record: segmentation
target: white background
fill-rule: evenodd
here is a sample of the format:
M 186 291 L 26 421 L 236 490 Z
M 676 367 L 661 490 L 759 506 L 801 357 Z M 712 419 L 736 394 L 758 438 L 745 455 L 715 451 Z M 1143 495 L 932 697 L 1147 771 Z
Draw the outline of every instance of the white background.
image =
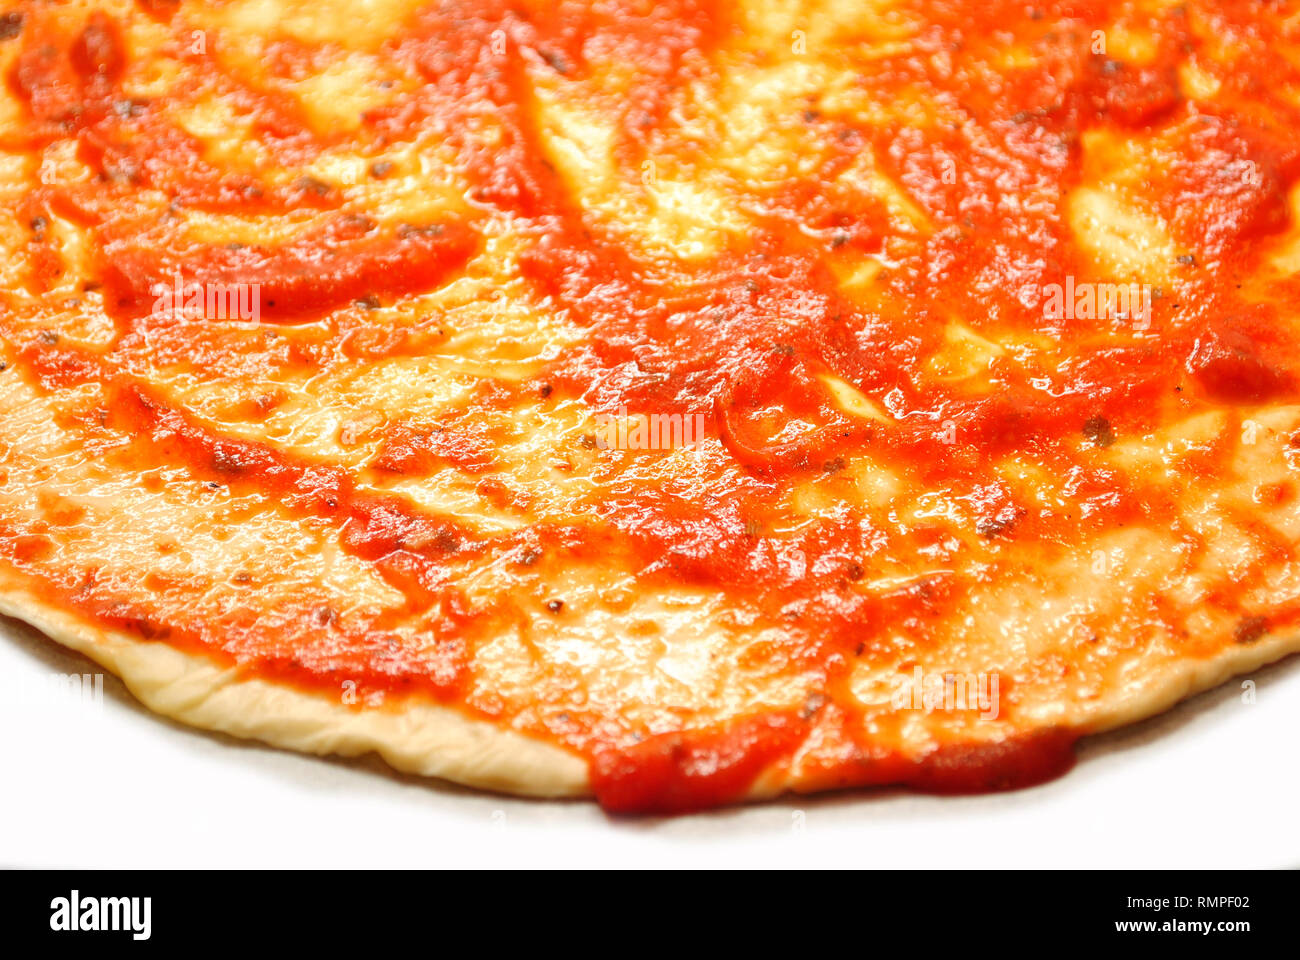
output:
M 394 774 L 377 760 L 339 761 L 299 756 L 181 727 L 148 713 L 109 675 L 102 708 L 85 710 L 11 695 L 23 683 L 35 689 L 52 673 L 99 672 L 97 667 L 11 620 L 0 625 L 0 724 L 0 865 L 55 867 L 646 867 L 1300 867 L 1300 658 L 1254 673 L 1256 703 L 1243 704 L 1241 678 L 1138 726 L 1084 742 L 1076 770 L 1047 785 L 1014 793 L 948 799 L 885 791 L 783 801 L 672 819 L 612 820 L 586 802 L 545 803 L 484 794 Z

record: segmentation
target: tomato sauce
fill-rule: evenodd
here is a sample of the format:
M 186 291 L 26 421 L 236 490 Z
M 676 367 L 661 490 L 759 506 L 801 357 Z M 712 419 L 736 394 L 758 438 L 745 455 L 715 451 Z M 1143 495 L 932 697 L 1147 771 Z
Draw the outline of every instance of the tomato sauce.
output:
M 1180 6 L 1149 15 L 1155 47 L 1147 63 L 1127 63 L 1092 51 L 1092 25 L 1110 23 L 1121 5 L 1097 0 L 1042 5 L 909 1 L 901 11 L 923 23 L 918 44 L 854 78 L 880 104 L 921 93 L 961 110 L 965 124 L 856 123 L 807 101 L 789 107 L 817 169 L 761 187 L 736 186 L 754 225 L 696 263 L 668 262 L 637 248 L 581 206 L 545 156 L 528 72 L 545 68 L 576 84 L 599 62 L 625 64 L 636 80 L 617 104 L 616 175 L 633 184 L 651 152 L 690 158 L 699 146 L 666 134 L 678 90 L 719 82 L 719 59 L 743 31 L 722 2 L 572 4 L 530 15 L 505 2 L 432 4 L 391 41 L 386 54 L 419 73 L 423 87 L 367 114 L 358 138 L 373 145 L 410 142 L 432 122 L 450 138 L 472 207 L 460 222 L 385 225 L 348 212 L 328 188 L 263 184 L 249 172 L 216 168 L 156 104 L 123 105 L 118 84 L 128 64 L 120 26 L 99 12 L 66 36 L 28 22 L 8 82 L 30 112 L 37 141 L 72 138 L 100 181 L 67 191 L 34 190 L 33 210 L 53 210 L 94 228 L 108 310 L 124 338 L 148 326 L 155 288 L 176 275 L 206 283 L 258 282 L 267 323 L 315 320 L 364 299 L 386 304 L 441 286 L 482 250 L 481 219 L 504 214 L 527 241 L 518 270 L 537 302 L 587 329 L 533 380 L 488 394 L 480 404 L 510 406 L 526 395 L 582 399 L 595 409 L 706 416 L 738 470 L 692 500 L 663 487 L 611 490 L 598 506 L 599 526 L 536 526 L 496 536 L 425 514 L 405 497 L 360 494 L 347 470 L 216 435 L 77 348 L 30 339 L 23 355 L 45 390 L 96 379 L 110 389 L 112 414 L 136 435 L 140 458 L 187 465 L 195 474 L 279 497 L 294 512 L 335 522 L 343 548 L 373 564 L 443 639 L 432 659 L 374 640 L 384 624 L 362 624 L 308 654 L 282 652 L 250 628 L 214 639 L 81 594 L 95 615 L 146 636 L 236 658 L 251 671 L 327 690 L 344 674 L 379 692 L 420 691 L 487 715 L 468 690 L 474 644 L 495 622 L 458 593 L 452 564 L 469 555 L 631 556 L 641 588 L 690 585 L 742 596 L 789 630 L 789 669 L 821 675 L 832 699 L 854 664 L 901 625 L 924 645 L 969 585 L 948 574 L 872 595 L 852 588 L 882 538 L 903 554 L 947 549 L 935 530 L 828 521 L 782 541 L 765 539 L 764 526 L 794 484 L 835 474 L 858 452 L 882 459 L 926 489 L 963 491 L 986 538 L 1061 544 L 1138 522 L 1167 523 L 1175 507 L 1139 480 L 1078 453 L 1081 437 L 1100 444 L 1154 430 L 1175 411 L 1299 400 L 1296 336 L 1276 303 L 1249 298 L 1234 279 L 1254 266 L 1264 243 L 1291 224 L 1285 199 L 1300 170 L 1300 105 L 1279 92 L 1300 83 L 1300 66 L 1262 48 L 1248 74 L 1199 61 L 1222 85 L 1212 104 L 1187 99 L 1177 68 L 1203 46 Z M 1081 182 L 1081 133 L 1096 127 L 1174 139 L 1154 204 L 1178 242 L 1203 260 L 1179 264 L 1179 286 L 1154 301 L 1146 335 L 1088 350 L 1095 324 L 1047 316 L 1020 295 L 1025 279 L 1097 273 L 1071 233 L 1060 199 L 1029 202 L 1048 187 Z M 794 756 L 812 728 L 808 716 L 758 712 L 722 728 L 610 739 L 597 722 L 557 738 L 590 758 L 594 791 L 611 812 L 675 812 L 732 802 Z M 906 757 L 875 751 L 850 708 L 838 709 L 838 734 L 856 747 L 852 757 L 806 775 L 811 788 L 899 783 L 946 793 L 1001 789 L 1042 781 L 1069 768 L 1074 734 L 1061 730 Z M 271 215 L 303 208 L 330 213 L 328 223 L 282 246 L 161 245 L 137 228 L 160 214 L 134 200 L 148 190 L 197 210 Z M 976 393 L 926 373 L 949 316 L 1024 338 L 1046 338 L 1068 359 L 1057 368 L 994 361 L 988 391 Z M 387 438 L 376 469 L 415 477 L 448 464 L 474 474 L 495 470 L 490 437 L 407 426 Z M 345 135 L 310 135 L 292 109 L 272 95 L 231 87 L 278 163 L 305 163 Z M 1030 511 L 993 470 L 999 456 L 1019 451 L 1069 477 L 1083 513 Z M 924 242 L 897 246 L 898 223 L 881 197 L 845 189 L 841 176 L 867 151 L 934 227 Z M 1220 34 L 1246 41 L 1262 23 L 1278 30 L 1276 5 L 1233 0 L 1214 9 Z M 845 291 L 841 267 L 867 258 L 889 263 L 886 295 L 866 304 Z M 824 387 L 828 375 L 851 384 L 888 414 L 878 422 L 846 414 Z M 988 58 L 1015 36 L 1036 56 L 995 79 L 959 66 Z M 140 2 L 151 18 L 187 30 L 174 2 Z M 473 133 L 485 116 L 500 130 L 491 143 Z M 812 560 L 797 573 L 787 560 L 795 549 Z M 1253 175 L 1226 179 L 1221 170 L 1237 162 Z M 308 54 L 286 45 L 282 67 Z M 941 425 L 951 424 L 962 443 L 944 442 Z

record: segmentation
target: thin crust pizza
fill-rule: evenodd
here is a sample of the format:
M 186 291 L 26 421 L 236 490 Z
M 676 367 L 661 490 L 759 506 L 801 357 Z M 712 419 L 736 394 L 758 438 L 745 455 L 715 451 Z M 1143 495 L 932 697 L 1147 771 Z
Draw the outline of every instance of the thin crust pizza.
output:
M 593 796 L 610 812 L 677 812 L 776 794 L 891 784 L 944 792 L 1011 789 L 1063 773 L 1078 737 L 1131 722 L 1300 648 L 1300 7 L 1278 0 L 654 0 L 3 0 L 0 50 L 0 608 L 113 670 L 150 709 L 194 725 L 316 754 L 377 752 L 398 769 L 522 795 Z

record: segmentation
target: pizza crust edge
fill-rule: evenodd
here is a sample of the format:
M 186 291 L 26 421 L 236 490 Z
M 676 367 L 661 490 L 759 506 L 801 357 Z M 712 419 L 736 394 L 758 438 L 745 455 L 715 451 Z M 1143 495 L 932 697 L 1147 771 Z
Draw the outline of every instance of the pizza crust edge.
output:
M 237 678 L 235 669 L 220 666 L 202 656 L 98 626 L 41 600 L 0 570 L 0 612 L 31 625 L 64 646 L 83 654 L 119 677 L 131 693 L 151 711 L 187 725 L 306 754 L 355 757 L 374 752 L 396 771 L 496 792 L 538 798 L 589 797 L 592 792 L 586 761 L 578 754 L 431 702 L 404 701 L 391 709 L 359 710 L 321 696 L 257 678 Z M 1066 725 L 1085 737 L 1133 724 L 1165 712 L 1180 702 L 1244 674 L 1300 652 L 1300 633 L 1265 636 L 1253 644 L 1229 647 L 1204 660 L 1180 659 L 1141 682 L 1113 691 L 1090 709 L 1078 710 L 1079 723 Z M 768 799 L 798 788 L 784 764 L 764 771 L 750 787 L 748 799 Z M 1042 727 L 1051 726 L 1050 718 L 1042 717 Z
M 329 699 L 256 678 L 237 678 L 235 670 L 157 642 L 144 641 L 98 626 L 40 600 L 0 576 L 0 612 L 26 622 L 64 646 L 83 654 L 120 678 L 131 693 L 151 711 L 191 726 L 306 754 L 354 757 L 374 752 L 395 770 L 492 791 L 545 798 L 589 796 L 587 763 L 576 754 L 433 703 L 402 703 L 396 710 L 359 710 Z
M 1129 726 L 1164 713 L 1186 700 L 1224 685 L 1229 680 L 1273 664 L 1300 653 L 1300 634 L 1283 633 L 1263 638 L 1252 644 L 1224 648 L 1211 657 L 1200 660 L 1184 659 L 1174 661 L 1166 669 L 1155 674 L 1156 680 L 1145 684 L 1133 683 L 1121 691 L 1104 698 L 1108 702 L 1077 728 L 1083 736 L 1090 736 Z

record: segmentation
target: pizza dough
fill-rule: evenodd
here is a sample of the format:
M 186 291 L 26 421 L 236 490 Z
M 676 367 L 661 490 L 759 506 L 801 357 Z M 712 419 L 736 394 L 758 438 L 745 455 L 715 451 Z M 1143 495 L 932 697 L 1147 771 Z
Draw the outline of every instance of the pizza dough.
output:
M 943 792 L 1011 788 L 1064 772 L 1076 737 L 1133 721 L 1298 649 L 1300 193 L 1300 21 L 1268 3 L 1089 2 L 1027 15 L 1022 4 L 911 2 L 434 3 L 253 0 L 220 3 L 26 0 L 0 21 L 0 607 L 116 672 L 149 708 L 184 722 L 309 753 L 378 753 L 397 769 L 530 796 L 595 796 L 609 811 L 683 811 L 778 793 L 897 783 Z

